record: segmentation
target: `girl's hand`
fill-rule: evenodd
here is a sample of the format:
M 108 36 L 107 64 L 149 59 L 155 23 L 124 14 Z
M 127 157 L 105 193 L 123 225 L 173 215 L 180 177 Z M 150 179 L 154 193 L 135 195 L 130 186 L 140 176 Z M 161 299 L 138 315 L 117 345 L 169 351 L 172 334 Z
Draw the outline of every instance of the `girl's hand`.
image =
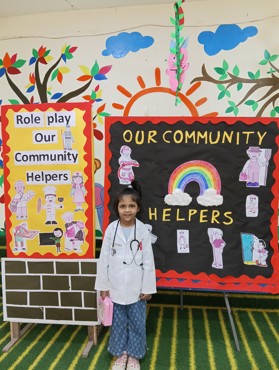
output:
M 109 291 L 101 291 L 100 294 L 101 298 L 104 300 L 107 295 L 109 298 Z
M 153 297 L 152 296 L 151 294 L 145 294 L 141 293 L 139 297 L 141 301 L 142 300 L 149 300 Z

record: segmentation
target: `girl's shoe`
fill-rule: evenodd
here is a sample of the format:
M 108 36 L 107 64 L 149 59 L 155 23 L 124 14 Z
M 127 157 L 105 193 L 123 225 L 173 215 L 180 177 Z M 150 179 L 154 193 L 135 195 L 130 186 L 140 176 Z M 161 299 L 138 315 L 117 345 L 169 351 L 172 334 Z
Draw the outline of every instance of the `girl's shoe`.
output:
M 140 365 L 139 360 L 133 357 L 129 357 L 128 360 L 127 366 L 127 370 L 140 370 Z
M 116 359 L 111 369 L 112 370 L 122 370 L 126 369 L 126 365 L 127 363 L 128 357 L 126 353 L 123 353 L 121 356 Z

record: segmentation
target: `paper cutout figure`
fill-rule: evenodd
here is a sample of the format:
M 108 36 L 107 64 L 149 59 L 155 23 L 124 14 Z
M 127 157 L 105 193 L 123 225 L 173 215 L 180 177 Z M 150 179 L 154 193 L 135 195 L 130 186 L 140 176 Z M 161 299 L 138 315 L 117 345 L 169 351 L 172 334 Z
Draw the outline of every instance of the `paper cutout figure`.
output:
M 239 181 L 245 181 L 247 187 L 257 187 L 266 185 L 267 174 L 268 170 L 269 160 L 271 156 L 271 149 L 262 149 L 257 146 L 250 146 L 246 152 L 249 158 L 245 164 L 241 172 L 239 177 Z
M 223 269 L 223 251 L 226 244 L 226 243 L 223 239 L 223 232 L 221 229 L 215 228 L 208 228 L 208 232 L 209 240 L 212 246 L 213 256 L 213 260 L 212 267 L 218 269 Z
M 43 190 L 45 194 L 45 204 L 43 205 L 40 197 L 38 200 L 37 207 L 38 214 L 43 209 L 47 210 L 46 211 L 46 220 L 45 225 L 57 224 L 56 217 L 56 210 L 59 209 L 63 208 L 63 203 L 62 205 L 63 198 L 59 198 L 57 199 L 61 202 L 57 203 L 56 202 L 56 188 L 53 186 L 45 186 Z
M 74 221 L 73 212 L 67 212 L 62 215 L 62 217 L 65 222 L 65 228 L 66 230 L 64 236 L 65 234 L 65 250 L 68 251 L 72 251 L 81 252 L 81 245 L 83 244 L 84 240 L 84 232 L 83 230 L 85 226 L 83 222 L 81 221 Z
M 73 198 L 73 202 L 74 202 L 76 206 L 75 211 L 85 211 L 82 207 L 82 205 L 85 201 L 84 195 L 85 197 L 86 191 L 84 185 L 83 177 L 81 173 L 82 172 L 75 172 L 72 177 L 72 187 L 70 193 L 70 194 Z
M 169 77 L 169 84 L 172 91 L 176 91 L 179 83 L 183 84 L 183 83 L 185 79 L 185 73 L 189 68 L 188 53 L 186 48 L 188 43 L 188 38 L 186 38 L 180 49 L 180 54 L 181 52 L 182 58 L 180 64 L 180 69 L 181 67 L 182 71 L 180 75 L 180 81 L 178 81 L 177 76 L 177 58 L 176 54 L 171 53 L 168 58 L 168 67 L 166 71 L 166 73 Z M 175 51 L 175 43 L 172 39 L 171 42 L 170 48 Z
M 243 260 L 244 264 L 251 265 L 255 265 L 261 267 L 267 267 L 267 265 L 266 260 L 268 256 L 268 252 L 266 248 L 266 244 L 264 240 L 263 239 L 259 239 L 258 237 L 251 233 L 241 233 L 242 250 L 243 256 Z
M 53 231 L 53 235 L 55 236 L 49 238 L 53 240 L 54 240 L 55 246 L 56 244 L 56 249 L 57 253 L 61 253 L 61 239 L 63 235 L 63 230 L 60 228 L 55 228 Z
M 16 214 L 16 218 L 19 219 L 27 219 L 27 202 L 28 202 L 34 197 L 35 193 L 36 192 L 30 191 L 25 192 L 25 185 L 23 181 L 22 180 L 18 180 L 15 184 L 16 196 L 11 200 L 10 204 L 10 208 L 12 212 Z
M 181 229 L 177 230 L 177 252 L 180 253 L 190 253 L 189 244 L 189 230 L 186 230 Z
M 268 254 L 264 240 L 260 239 L 258 239 L 255 235 L 254 237 L 254 242 L 252 246 L 252 253 L 253 263 L 258 266 L 261 267 L 267 267 L 266 261 Z
M 258 215 L 258 204 L 259 200 L 257 195 L 251 194 L 246 197 L 246 217 L 257 217 Z
M 63 133 L 61 129 L 61 132 L 63 140 L 63 144 L 64 150 L 72 150 L 72 145 L 75 141 L 71 131 L 71 129 L 70 125 L 66 124 L 66 127 Z
M 15 252 L 20 252 L 24 251 L 25 252 L 27 251 L 26 240 L 27 239 L 32 239 L 37 235 L 39 234 L 39 231 L 35 230 L 28 230 L 27 223 L 25 222 L 20 223 L 22 224 L 17 225 L 14 229 L 14 238 L 15 244 L 13 250 Z
M 268 251 L 266 249 L 266 245 L 264 241 L 265 240 L 260 239 L 258 242 L 259 245 L 258 250 L 258 261 L 257 265 L 261 267 L 267 267 L 266 258 L 267 260 L 268 255 Z
M 132 151 L 130 147 L 126 145 L 123 145 L 120 149 L 120 153 L 121 155 L 118 161 L 118 162 L 120 166 L 118 170 L 118 176 L 120 185 L 121 184 L 129 185 L 135 178 L 134 173 L 132 167 L 139 167 L 139 163 L 135 160 L 131 159 L 131 153 Z

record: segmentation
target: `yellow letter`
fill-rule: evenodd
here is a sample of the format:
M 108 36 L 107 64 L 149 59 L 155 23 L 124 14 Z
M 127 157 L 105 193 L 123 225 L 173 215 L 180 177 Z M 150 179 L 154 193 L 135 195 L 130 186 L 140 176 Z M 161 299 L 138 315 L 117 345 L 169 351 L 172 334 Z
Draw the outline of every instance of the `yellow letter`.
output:
M 140 145 L 144 143 L 144 132 L 142 131 L 137 131 L 136 134 L 135 140 L 136 144 Z
M 231 212 L 226 212 L 225 211 L 224 216 L 230 220 L 227 222 L 223 222 L 225 225 L 229 225 L 233 223 L 233 219 L 230 215 L 233 213 Z
M 217 210 L 213 210 L 212 213 L 211 219 L 211 223 L 216 223 L 220 224 L 220 222 L 216 219 L 220 216 L 220 212 Z
M 149 206 L 149 220 L 152 220 L 154 216 L 154 220 L 157 221 L 157 208 L 154 208 L 153 212 Z
M 180 215 L 180 210 L 178 207 L 176 214 L 176 220 L 179 221 L 185 221 L 185 218 L 181 218 L 179 217 Z
M 176 144 L 180 144 L 183 140 L 183 132 L 180 130 L 178 130 L 174 132 L 174 141 Z M 179 136 L 178 138 L 176 137 Z
M 189 209 L 188 220 L 190 222 L 193 215 L 197 213 L 197 210 L 193 209 Z
M 126 142 L 131 142 L 132 140 L 132 136 L 133 138 L 131 130 L 126 130 L 125 132 L 124 130 L 123 136 L 123 140 Z M 126 135 L 128 135 L 129 133 L 129 137 L 127 139 Z
M 172 133 L 170 132 L 172 131 L 168 130 L 164 132 L 163 135 L 163 141 L 168 142 L 166 143 L 170 143 L 171 142 L 167 140 L 165 136 L 166 136 L 167 133 Z
M 157 141 L 152 138 L 157 135 L 157 131 L 156 130 L 152 130 L 148 132 L 148 143 L 152 142 L 151 141 L 155 143 L 157 143 Z
M 261 134 L 258 130 L 257 132 L 259 139 L 259 145 L 261 145 L 264 137 L 267 133 L 268 132 L 264 132 L 262 136 Z
M 171 208 L 166 208 L 168 209 L 163 209 L 162 221 L 169 221 L 171 220 L 166 218 L 169 217 L 170 217 Z
M 207 209 L 203 209 L 202 211 L 201 209 L 200 216 L 200 221 L 199 221 L 200 223 L 204 222 L 208 222 L 207 217 L 207 213 L 208 211 Z M 205 212 L 206 214 L 204 214 Z

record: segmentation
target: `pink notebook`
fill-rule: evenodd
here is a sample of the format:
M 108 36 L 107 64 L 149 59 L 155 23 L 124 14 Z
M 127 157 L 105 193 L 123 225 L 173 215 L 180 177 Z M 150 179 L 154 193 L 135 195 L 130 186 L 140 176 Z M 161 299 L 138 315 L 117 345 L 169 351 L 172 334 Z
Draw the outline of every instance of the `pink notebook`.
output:
M 110 326 L 112 325 L 113 309 L 113 303 L 109 297 L 107 295 L 104 300 L 100 297 L 99 296 L 98 303 L 97 312 L 98 318 L 104 326 Z

